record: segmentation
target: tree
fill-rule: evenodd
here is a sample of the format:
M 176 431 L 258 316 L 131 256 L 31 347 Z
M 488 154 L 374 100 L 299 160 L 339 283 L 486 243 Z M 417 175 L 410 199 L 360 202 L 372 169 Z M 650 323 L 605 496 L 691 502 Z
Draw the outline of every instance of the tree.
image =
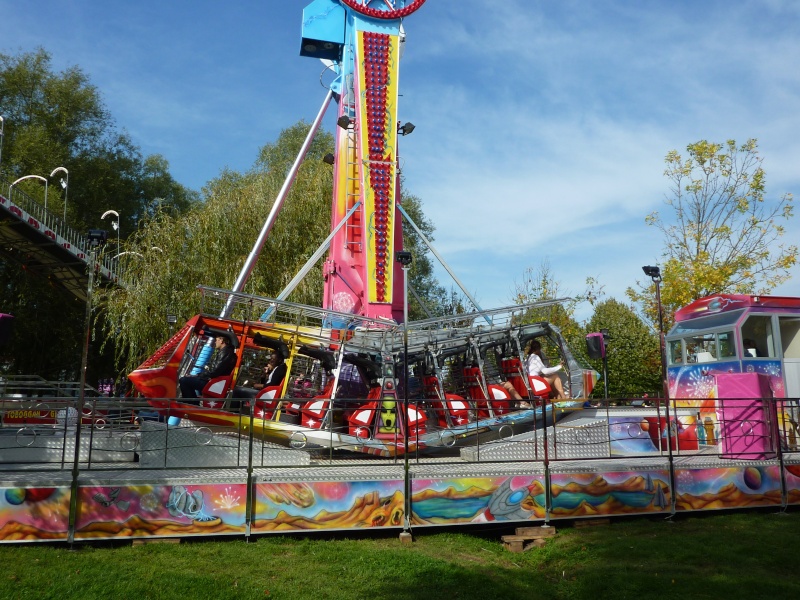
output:
M 110 208 L 120 213 L 123 234 L 133 231 L 158 197 L 161 204 L 170 204 L 179 210 L 185 210 L 198 200 L 198 194 L 177 183 L 169 173 L 167 160 L 157 155 L 143 158 L 139 149 L 125 132 L 118 130 L 97 89 L 79 67 L 72 66 L 59 73 L 53 72 L 51 55 L 42 48 L 15 56 L 0 53 L 0 99 L 4 120 L 4 144 L 0 176 L 10 181 L 24 175 L 36 174 L 46 177 L 57 167 L 65 167 L 69 172 L 67 223 L 79 232 L 97 226 L 101 213 Z M 48 207 L 55 215 L 62 215 L 64 198 L 61 186 L 53 185 L 49 188 Z M 42 188 L 36 181 L 26 181 L 18 184 L 36 198 Z
M 765 294 L 790 277 L 789 270 L 797 262 L 798 246 L 780 243 L 784 230 L 782 223 L 792 217 L 793 199 L 790 193 L 771 203 L 765 200 L 766 178 L 756 140 L 750 139 L 739 147 L 733 139 L 721 144 L 701 140 L 687 146 L 688 157 L 684 158 L 675 149 L 667 154 L 665 176 L 670 180 L 670 193 L 665 203 L 674 210 L 670 219 L 664 219 L 657 211 L 648 216 L 646 222 L 660 230 L 664 236 L 662 301 L 667 329 L 676 310 L 696 299 L 715 293 Z M 645 313 L 652 322 L 657 323 L 657 310 L 653 296 L 653 285 L 649 282 L 638 290 L 628 289 L 628 296 L 643 307 Z
M 586 279 L 586 289 L 580 294 L 572 296 L 562 291 L 560 282 L 556 279 L 548 260 L 544 258 L 537 268 L 529 267 L 524 271 L 522 282 L 515 282 L 514 303 L 523 304 L 561 299 L 565 301 L 547 306 L 531 308 L 522 318 L 522 322 L 532 322 L 545 321 L 558 327 L 576 357 L 584 356 L 583 329 L 574 317 L 576 310 L 580 303 L 586 301 L 593 305 L 603 293 L 603 289 L 594 278 L 590 277 Z M 549 355 L 553 354 L 553 349 L 545 348 L 545 352 Z
M 404 248 L 412 253 L 414 259 L 409 272 L 409 286 L 410 290 L 409 305 L 409 320 L 425 319 L 431 316 L 441 316 L 446 313 L 448 295 L 444 287 L 440 285 L 433 272 L 433 264 L 430 258 L 429 250 L 412 226 L 403 219 L 403 236 Z M 423 212 L 421 199 L 414 195 L 402 193 L 402 206 L 428 241 L 432 242 L 435 227 L 431 221 L 426 218 Z
M 4 122 L 4 136 L 0 179 L 11 181 L 23 175 L 35 174 L 46 177 L 58 166 L 69 170 L 67 224 L 78 232 L 97 227 L 104 210 L 113 209 L 121 214 L 123 237 L 133 231 L 141 218 L 155 213 L 154 205 L 178 211 L 186 210 L 196 202 L 198 194 L 177 183 L 169 173 L 168 162 L 158 155 L 144 158 L 126 133 L 118 131 L 99 91 L 79 67 L 70 67 L 59 73 L 53 72 L 50 54 L 42 49 L 17 55 L 0 54 L 0 105 Z M 85 304 L 59 292 L 47 279 L 47 272 L 20 268 L 14 259 L 19 258 L 17 249 L 12 248 L 3 253 L 7 260 L 0 267 L 0 309 L 15 315 L 14 330 L 4 368 L 19 373 L 34 373 L 53 379 L 75 379 L 79 376 L 84 326 Z M 114 364 L 98 351 L 102 338 L 94 332 L 89 363 L 99 376 L 108 377 Z M 59 217 L 63 214 L 65 197 L 62 187 L 50 181 L 47 209 Z M 36 180 L 26 180 L 15 186 L 36 198 L 43 198 L 42 186 Z M 110 246 L 107 251 L 117 253 L 119 249 Z
M 606 346 L 606 357 L 609 375 L 608 384 L 610 397 L 631 397 L 645 393 L 659 394 L 661 389 L 661 365 L 659 357 L 659 340 L 648 325 L 643 322 L 633 308 L 612 298 L 599 303 L 595 307 L 594 314 L 586 323 L 584 329 L 586 334 L 608 328 L 610 339 Z M 589 360 L 595 370 L 602 372 L 603 368 L 601 359 Z M 595 396 L 602 395 L 595 392 Z
M 227 289 L 232 288 L 273 205 L 287 173 L 309 130 L 309 124 L 300 122 L 282 132 L 276 142 L 265 145 L 252 169 L 244 174 L 226 170 L 204 187 L 204 201 L 185 213 L 175 212 L 168 206 L 156 205 L 126 246 L 126 289 L 106 290 L 104 324 L 107 335 L 116 332 L 118 361 L 128 369 L 135 367 L 167 339 L 169 331 L 165 315 L 174 313 L 182 323 L 200 310 L 200 295 L 195 291 L 198 284 Z M 334 147 L 330 133 L 320 132 L 314 140 L 244 289 L 248 293 L 271 297 L 277 296 L 312 255 L 329 232 L 332 170 L 320 159 Z M 320 269 L 313 269 L 288 299 L 293 302 L 320 305 L 322 298 L 322 275 Z
M 590 277 L 586 278 L 586 289 L 578 295 L 571 295 L 561 289 L 561 284 L 556 278 L 548 259 L 544 258 L 538 267 L 529 267 L 524 271 L 522 281 L 513 283 L 515 287 L 513 301 L 517 304 L 524 304 L 561 299 L 565 300 L 563 302 L 533 309 L 525 317 L 525 321 L 547 321 L 559 327 L 566 337 L 580 332 L 580 327 L 573 317 L 579 304 L 588 301 L 592 306 L 603 293 L 603 288 L 595 278 Z

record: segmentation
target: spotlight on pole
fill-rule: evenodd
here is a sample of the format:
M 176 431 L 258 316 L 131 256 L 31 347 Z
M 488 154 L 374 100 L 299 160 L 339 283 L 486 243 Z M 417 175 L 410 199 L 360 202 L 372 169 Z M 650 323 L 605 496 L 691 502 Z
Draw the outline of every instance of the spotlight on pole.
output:
M 337 125 L 343 129 L 347 130 L 350 126 L 352 122 L 352 120 L 346 115 L 341 115 L 337 120 Z
M 407 135 L 413 132 L 415 128 L 414 124 L 410 122 L 406 122 L 406 123 L 398 127 L 398 133 L 403 136 Z
M 330 165 L 333 165 L 335 161 L 335 156 L 331 153 L 327 153 L 322 159 L 323 162 Z

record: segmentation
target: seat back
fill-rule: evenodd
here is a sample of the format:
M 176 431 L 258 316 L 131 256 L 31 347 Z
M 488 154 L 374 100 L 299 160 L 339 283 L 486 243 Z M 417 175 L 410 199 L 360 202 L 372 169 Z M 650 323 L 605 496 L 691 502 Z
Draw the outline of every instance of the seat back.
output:
M 231 386 L 232 380 L 232 376 L 228 375 L 229 376 L 222 376 L 210 379 L 203 388 L 201 395 L 204 398 L 225 398 Z
M 301 421 L 303 426 L 315 428 L 319 429 L 323 426 L 324 420 L 329 410 L 331 393 L 332 393 L 335 380 L 333 377 L 329 378 L 320 394 L 316 395 L 313 399 L 303 404 L 301 411 Z
M 362 405 L 347 416 L 349 427 L 349 434 L 361 438 L 369 438 L 373 437 L 373 432 L 372 428 L 376 413 L 378 409 L 378 401 L 372 401 Z
M 437 400 L 441 400 L 439 387 L 438 378 L 434 376 L 423 376 L 423 393 L 425 398 Z
M 225 400 L 232 385 L 232 376 L 222 376 L 210 379 L 203 388 L 201 394 L 200 405 L 206 408 L 221 409 L 224 407 Z
M 506 413 L 510 411 L 510 407 L 511 397 L 508 391 L 500 385 L 490 384 L 487 387 L 490 397 L 489 403 L 495 416 L 498 416 Z
M 470 398 L 477 400 L 488 400 L 481 385 L 482 377 L 479 367 L 465 367 L 462 372 L 463 374 L 463 380 Z
M 470 405 L 468 401 L 457 394 L 445 393 L 445 406 L 448 414 L 453 425 L 463 425 L 467 423 L 471 420 L 471 416 Z
M 266 420 L 272 419 L 277 408 L 280 402 L 280 393 L 283 385 L 264 387 L 257 394 L 254 400 L 255 404 L 255 417 Z
M 529 376 L 530 387 L 534 395 L 542 399 L 545 399 L 549 398 L 551 391 L 551 386 L 545 379 L 539 376 Z

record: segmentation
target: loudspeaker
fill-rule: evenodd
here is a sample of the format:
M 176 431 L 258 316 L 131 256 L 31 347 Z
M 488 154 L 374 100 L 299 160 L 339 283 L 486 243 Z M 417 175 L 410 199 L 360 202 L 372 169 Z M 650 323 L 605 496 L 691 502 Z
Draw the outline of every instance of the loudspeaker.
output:
M 602 333 L 596 332 L 598 333 L 591 333 L 586 336 L 586 344 L 588 356 L 592 359 L 600 359 L 605 357 L 605 348 L 604 337 Z

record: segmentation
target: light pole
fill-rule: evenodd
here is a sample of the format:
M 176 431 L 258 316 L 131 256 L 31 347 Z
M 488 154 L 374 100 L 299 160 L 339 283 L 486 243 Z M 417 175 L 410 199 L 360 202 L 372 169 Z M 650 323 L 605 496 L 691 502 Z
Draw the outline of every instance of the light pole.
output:
M 120 229 L 121 231 L 120 222 L 120 217 L 118 212 L 114 210 L 107 210 L 102 214 L 101 219 L 102 220 L 108 216 L 112 216 L 116 217 L 116 221 L 112 221 L 112 228 L 117 231 L 117 237 L 118 238 L 117 249 L 118 253 L 120 249 Z
M 675 426 L 674 441 L 673 443 L 673 425 L 670 415 L 669 391 L 666 366 L 666 352 L 665 337 L 663 325 L 663 309 L 661 301 L 660 286 L 662 279 L 659 267 L 655 266 L 643 266 L 642 269 L 646 276 L 650 277 L 656 286 L 656 300 L 658 313 L 661 363 L 661 372 L 663 392 L 665 400 L 666 438 L 669 465 L 670 491 L 670 506 L 671 514 L 674 515 L 676 510 L 675 477 L 673 449 L 673 444 L 677 445 L 677 422 Z
M 68 194 L 68 181 L 69 175 L 68 170 L 64 167 L 57 167 L 50 173 L 50 178 L 54 177 L 55 174 L 59 172 L 63 172 L 65 176 L 60 179 L 60 184 L 65 193 L 64 200 L 64 215 L 63 220 L 66 225 L 67 198 Z
M 404 251 L 397 251 L 395 255 L 396 261 L 400 263 L 403 271 L 404 287 L 403 305 L 404 365 L 403 375 L 404 389 L 403 399 L 404 425 L 404 453 L 405 475 L 405 520 L 403 534 L 410 535 L 410 523 L 409 519 L 410 509 L 411 491 L 409 487 L 409 407 L 408 373 L 409 364 L 408 357 L 408 271 L 413 260 L 412 252 Z
M 37 175 L 26 175 L 15 180 L 9 187 L 9 200 L 11 200 L 10 196 L 12 195 L 11 189 L 19 182 L 23 180 L 33 178 L 38 179 L 44 182 L 45 188 L 45 197 L 44 206 L 45 212 L 47 209 L 48 185 L 48 179 L 44 177 Z
M 644 266 L 642 269 L 646 276 L 650 277 L 654 283 L 656 288 L 656 299 L 658 315 L 661 366 L 662 390 L 666 399 L 669 395 L 666 365 L 666 356 L 665 337 L 663 327 L 663 310 L 660 292 L 660 284 L 662 280 L 659 267 L 655 266 Z
M 80 460 L 81 436 L 83 409 L 85 402 L 85 397 L 89 348 L 91 335 L 91 320 L 96 256 L 98 249 L 105 245 L 107 237 L 106 231 L 100 230 L 89 230 L 87 235 L 88 249 L 88 284 L 86 305 L 84 339 L 81 359 L 79 395 L 76 400 L 76 410 L 78 417 L 75 434 L 75 448 L 72 471 L 72 493 L 70 498 L 69 525 L 68 529 L 69 533 L 68 542 L 73 543 L 75 516 L 77 510 L 78 480 Z

